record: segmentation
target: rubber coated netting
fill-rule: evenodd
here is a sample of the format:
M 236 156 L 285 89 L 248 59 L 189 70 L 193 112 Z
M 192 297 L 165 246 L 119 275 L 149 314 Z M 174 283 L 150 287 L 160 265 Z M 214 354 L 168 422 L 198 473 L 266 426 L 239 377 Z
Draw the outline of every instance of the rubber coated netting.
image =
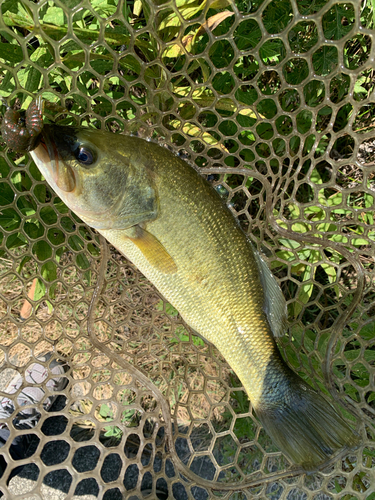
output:
M 335 398 L 362 437 L 358 450 L 310 476 L 292 468 L 261 427 L 238 380 L 219 352 L 190 331 L 170 304 L 166 303 L 152 285 L 112 247 L 104 248 L 95 232 L 86 227 L 51 191 L 28 155 L 15 154 L 2 145 L 0 160 L 0 396 L 5 397 L 14 390 L 8 385 L 20 372 L 24 387 L 33 386 L 27 375 L 34 362 L 46 367 L 41 384 L 46 396 L 30 409 L 36 414 L 32 427 L 17 428 L 17 395 L 12 396 L 15 408 L 1 419 L 11 432 L 0 452 L 3 458 L 0 488 L 6 499 L 195 499 L 346 500 L 375 498 L 375 269 L 375 233 L 374 220 L 375 170 L 374 15 L 371 1 L 281 0 L 170 0 L 40 0 L 4 0 L 0 2 L 0 96 L 24 110 L 36 95 L 60 106 L 60 116 L 51 112 L 45 119 L 133 134 L 159 141 L 197 166 L 224 198 L 278 279 L 288 303 L 289 331 L 277 342 L 287 361 L 309 383 Z M 45 403 L 54 393 L 49 390 L 56 359 L 63 363 L 68 384 L 48 410 Z M 10 445 L 22 433 L 27 441 L 27 454 L 19 459 Z

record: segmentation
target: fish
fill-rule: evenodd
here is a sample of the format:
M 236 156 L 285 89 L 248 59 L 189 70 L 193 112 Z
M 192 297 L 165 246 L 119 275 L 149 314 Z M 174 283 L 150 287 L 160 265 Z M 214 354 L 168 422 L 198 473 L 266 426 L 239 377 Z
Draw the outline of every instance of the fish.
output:
M 216 347 L 237 375 L 246 391 L 258 419 L 275 444 L 294 465 L 310 471 L 320 468 L 330 460 L 358 446 L 358 435 L 324 396 L 291 370 L 280 354 L 275 338 L 285 331 L 285 302 L 278 284 L 260 254 L 256 251 L 219 194 L 191 165 L 165 148 L 135 136 L 120 135 L 104 131 L 50 124 L 43 126 L 36 142 L 33 136 L 31 156 L 47 182 L 68 207 L 88 225 L 96 230 L 143 273 L 178 311 L 192 329 Z

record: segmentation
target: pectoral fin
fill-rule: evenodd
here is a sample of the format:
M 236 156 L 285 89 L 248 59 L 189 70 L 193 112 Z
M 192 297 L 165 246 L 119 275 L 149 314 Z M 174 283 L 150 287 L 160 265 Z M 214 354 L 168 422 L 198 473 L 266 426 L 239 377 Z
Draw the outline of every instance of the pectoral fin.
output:
M 133 242 L 137 246 L 149 263 L 159 271 L 166 274 L 172 274 L 177 271 L 177 267 L 176 263 L 156 237 L 139 226 L 138 225 L 130 228 L 124 231 L 125 236 Z

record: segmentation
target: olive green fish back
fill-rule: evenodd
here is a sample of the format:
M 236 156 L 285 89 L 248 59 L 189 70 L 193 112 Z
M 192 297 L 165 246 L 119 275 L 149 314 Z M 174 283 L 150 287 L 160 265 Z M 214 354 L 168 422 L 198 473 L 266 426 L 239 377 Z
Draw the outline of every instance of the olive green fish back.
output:
M 218 351 L 195 335 L 143 276 L 110 246 L 105 261 L 98 235 L 83 224 L 48 188 L 28 155 L 13 154 L 2 145 L 0 160 L 0 385 L 3 397 L 17 372 L 25 377 L 29 366 L 47 351 L 66 361 L 69 384 L 48 413 L 39 405 L 41 416 L 28 449 L 29 457 L 18 463 L 9 452 L 10 441 L 19 433 L 8 418 L 11 436 L 1 451 L 8 466 L 0 482 L 5 498 L 26 499 L 74 498 L 79 499 L 209 499 L 242 500 L 256 498 L 279 500 L 374 499 L 375 489 L 375 343 L 375 279 L 374 18 L 371 1 L 279 0 L 252 1 L 208 0 L 143 1 L 79 0 L 52 1 L 2 0 L 0 4 L 0 95 L 25 110 L 36 94 L 61 107 L 46 106 L 46 122 L 56 117 L 62 124 L 86 126 L 136 134 L 162 143 L 196 166 L 221 194 L 278 279 L 288 305 L 288 330 L 276 341 L 289 364 L 312 385 L 332 394 L 363 436 L 360 449 L 324 470 L 308 476 L 293 468 L 273 444 L 253 414 L 242 386 Z M 27 466 L 7 483 L 10 471 L 20 463 Z

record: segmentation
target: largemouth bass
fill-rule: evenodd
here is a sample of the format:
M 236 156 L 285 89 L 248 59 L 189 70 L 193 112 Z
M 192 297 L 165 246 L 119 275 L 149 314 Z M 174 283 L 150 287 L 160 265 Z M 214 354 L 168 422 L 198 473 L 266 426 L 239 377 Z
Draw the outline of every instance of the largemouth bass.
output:
M 315 469 L 339 453 L 357 445 L 357 436 L 329 402 L 292 371 L 282 359 L 274 338 L 282 323 L 280 290 L 275 281 L 217 192 L 196 170 L 164 148 L 139 138 L 80 128 L 45 125 L 31 154 L 40 171 L 57 194 L 85 223 L 94 228 L 125 256 L 130 259 L 180 313 L 188 325 L 216 346 L 240 379 L 263 426 L 280 450 L 295 464 L 309 470 Z

